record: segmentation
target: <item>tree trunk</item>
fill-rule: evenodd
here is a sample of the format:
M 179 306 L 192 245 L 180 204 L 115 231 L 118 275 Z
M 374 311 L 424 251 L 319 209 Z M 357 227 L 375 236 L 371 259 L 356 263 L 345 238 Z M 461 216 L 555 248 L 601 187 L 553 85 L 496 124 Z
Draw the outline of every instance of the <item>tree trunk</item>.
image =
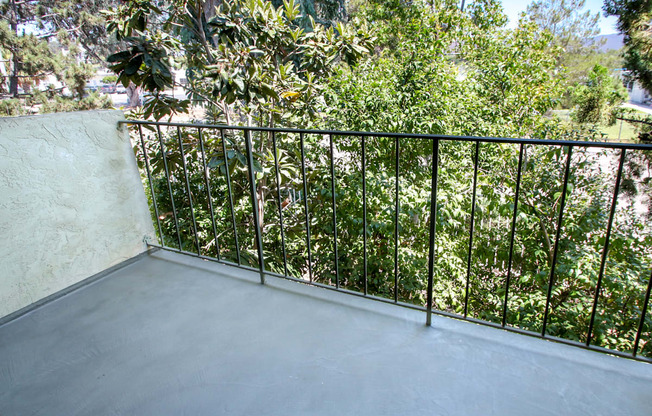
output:
M 12 96 L 16 97 L 18 94 L 18 76 L 20 64 L 18 56 L 18 52 L 15 47 L 11 47 L 10 51 L 12 56 L 12 73 L 10 77 L 10 82 L 9 91 Z M 12 9 L 11 20 L 10 25 L 12 33 L 16 36 L 18 36 L 18 17 L 16 5 L 15 0 L 11 0 Z
M 210 20 L 211 18 L 215 16 L 215 8 L 221 4 L 223 0 L 205 0 L 204 4 L 203 5 L 203 11 L 206 21 Z
M 7 92 L 9 91 L 8 84 L 8 78 L 4 58 L 2 54 L 2 51 L 0 49 L 0 92 Z
M 136 84 L 130 83 L 128 87 L 126 89 L 128 97 L 128 107 L 138 107 L 142 106 L 142 102 L 140 98 L 140 88 L 135 85 Z

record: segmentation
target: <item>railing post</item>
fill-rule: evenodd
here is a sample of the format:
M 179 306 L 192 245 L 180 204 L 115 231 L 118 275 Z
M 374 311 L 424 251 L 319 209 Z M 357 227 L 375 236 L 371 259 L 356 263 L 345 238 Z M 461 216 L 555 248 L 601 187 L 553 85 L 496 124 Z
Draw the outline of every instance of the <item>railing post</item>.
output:
M 399 195 L 400 189 L 399 166 L 400 145 L 398 136 L 395 139 L 395 197 L 394 240 L 394 302 L 398 303 L 398 274 L 399 274 L 398 257 L 399 224 L 399 216 L 400 202 Z
M 182 250 L 182 243 L 180 235 L 180 231 L 178 222 L 177 213 L 171 183 L 171 179 L 167 161 L 166 152 L 160 128 L 160 125 L 157 125 L 157 135 L 159 140 L 161 152 L 165 170 L 168 190 L 172 207 L 173 218 L 174 220 L 178 243 L 179 250 Z
M 210 187 L 210 183 L 208 174 L 208 170 L 206 158 L 206 153 L 204 145 L 203 137 L 201 128 L 197 128 L 198 136 L 200 145 L 200 149 L 202 156 L 202 162 L 204 181 L 206 188 L 207 195 L 208 199 L 212 225 L 213 233 L 215 241 L 215 245 L 217 257 L 219 261 L 221 257 L 220 252 L 220 247 L 217 230 L 215 219 L 214 207 L 212 201 L 212 195 Z
M 554 282 L 555 272 L 558 253 L 559 240 L 561 235 L 561 231 L 567 191 L 568 182 L 570 173 L 571 158 L 573 147 L 569 145 L 568 150 L 566 165 L 565 169 L 563 186 L 560 205 L 560 209 L 557 223 L 557 227 L 550 273 L 548 284 L 546 302 L 542 326 L 541 337 L 545 337 L 546 333 L 547 323 L 550 308 L 550 304 Z
M 304 134 L 300 133 L 301 168 L 302 174 L 304 196 L 303 194 L 304 204 L 305 217 L 306 229 L 306 239 L 308 260 L 309 278 L 310 282 L 313 282 L 312 260 L 311 246 L 310 223 L 310 218 L 307 199 L 308 195 L 307 184 L 307 180 L 305 170 L 305 157 L 304 138 Z
M 434 276 L 434 266 L 436 225 L 437 205 L 437 188 L 438 166 L 439 143 L 439 139 L 435 138 L 433 142 L 432 179 L 431 186 L 431 199 L 430 222 L 429 247 L 429 265 L 428 272 L 427 295 L 427 303 L 426 307 L 427 311 L 426 322 L 426 326 L 431 326 L 432 318 L 433 284 Z
M 161 225 L 160 221 L 158 208 L 156 200 L 156 196 L 151 175 L 150 168 L 149 160 L 147 155 L 147 151 L 142 131 L 142 126 L 138 123 L 138 129 L 141 143 L 143 151 L 143 155 L 147 174 L 148 180 L 149 185 L 152 198 L 152 202 L 155 213 L 159 234 L 159 239 L 161 246 L 165 246 L 163 238 L 163 234 Z
M 257 249 L 259 260 L 259 271 L 261 284 L 265 284 L 265 273 L 264 258 L 262 240 L 262 233 L 258 208 L 258 202 L 256 193 L 255 174 L 253 160 L 252 144 L 251 143 L 250 130 L 246 129 L 244 131 L 246 148 L 248 164 L 248 168 L 251 198 L 252 198 L 252 205 Z
M 646 293 L 640 319 L 638 328 L 635 340 L 632 357 L 636 357 L 639 344 L 644 325 L 647 312 L 648 305 L 652 288 L 652 273 L 649 279 Z
M 505 292 L 503 304 L 502 321 L 502 327 L 505 327 L 507 318 L 508 304 L 509 291 L 511 278 L 515 233 L 518 210 L 519 195 L 522 170 L 522 166 L 524 150 L 524 146 L 522 143 L 520 146 L 516 185 L 515 190 L 513 215 L 511 228 L 507 275 L 505 285 Z
M 185 180 L 186 189 L 188 198 L 191 215 L 194 237 L 196 247 L 198 256 L 201 256 L 201 249 L 198 236 L 196 220 L 194 213 L 194 204 L 193 204 L 188 173 L 181 131 L 177 125 L 177 135 L 180 152 Z
M 596 312 L 601 289 L 601 285 L 603 277 L 609 250 L 610 237 L 617 204 L 622 172 L 626 154 L 626 150 L 624 148 L 621 152 L 619 164 L 610 211 L 602 256 L 599 274 L 596 286 L 590 322 L 587 335 L 586 346 L 589 346 L 591 342 Z
M 467 269 L 465 290 L 464 311 L 464 318 L 466 318 L 468 314 L 468 307 L 470 287 L 470 279 L 471 265 L 473 242 L 474 235 L 475 213 L 476 206 L 477 186 L 478 164 L 478 160 L 480 147 L 480 143 L 478 140 L 475 144 L 474 165 L 473 190 L 472 195 L 471 216 L 470 220 L 469 243 L 467 262 Z
M 185 226 L 186 232 L 193 231 L 197 253 L 201 258 L 237 266 L 221 257 L 217 226 L 211 191 L 210 172 L 208 168 L 210 155 L 207 151 L 204 134 L 206 129 L 219 130 L 223 139 L 221 145 L 224 156 L 227 194 L 222 196 L 231 208 L 231 216 L 239 268 L 260 272 L 261 285 L 265 283 L 266 274 L 376 300 L 426 312 L 426 326 L 432 326 L 432 312 L 448 316 L 461 318 L 485 325 L 503 328 L 508 331 L 528 334 L 590 349 L 605 352 L 595 342 L 594 332 L 599 325 L 601 317 L 597 310 L 602 292 L 610 250 L 610 237 L 615 225 L 619 193 L 627 150 L 650 150 L 652 146 L 571 141 L 560 141 L 548 142 L 543 140 L 487 138 L 456 136 L 424 135 L 394 133 L 348 132 L 323 130 L 285 129 L 175 123 L 136 121 L 124 121 L 120 123 L 137 125 L 137 132 L 142 146 L 145 174 L 152 197 L 151 204 L 156 217 L 161 248 L 186 255 L 196 255 L 184 249 L 183 244 L 192 245 L 190 239 L 186 242 L 180 234 L 180 229 Z M 599 272 L 593 294 L 591 315 L 586 339 L 575 341 L 567 338 L 547 337 L 547 324 L 554 312 L 552 298 L 555 285 L 557 264 L 564 246 L 560 243 L 564 218 L 567 200 L 573 192 L 569 187 L 573 152 L 577 148 L 620 149 L 619 162 L 607 223 L 605 238 L 600 251 L 601 258 Z M 546 146 L 562 148 L 556 153 L 561 158 L 566 147 L 565 162 L 560 176 L 563 181 L 561 195 L 558 199 L 559 207 L 555 212 L 556 226 L 547 285 L 543 290 L 547 292 L 541 332 L 507 326 L 510 294 L 513 290 L 509 281 L 514 279 L 513 272 L 515 257 L 515 236 L 518 212 L 524 210 L 520 192 L 527 164 L 527 145 Z M 305 135 L 312 134 L 320 135 L 325 140 L 327 134 L 330 144 L 330 184 L 331 196 L 332 210 L 333 242 L 335 274 L 335 286 L 301 279 L 288 276 L 289 264 L 285 245 L 284 226 L 289 215 L 283 212 L 281 189 L 281 177 L 276 133 L 300 135 L 301 145 L 301 170 L 304 198 L 303 204 L 306 214 L 305 221 L 309 264 L 312 269 L 311 223 L 315 210 L 308 212 L 308 182 L 306 174 Z M 481 142 L 492 143 L 508 143 L 520 146 L 512 212 L 509 251 L 505 272 L 504 291 L 502 298 L 502 324 L 467 317 L 472 286 L 470 281 L 472 254 L 474 246 L 475 218 L 479 208 L 478 201 L 479 157 Z M 434 303 L 434 276 L 437 265 L 436 239 L 437 235 L 439 147 L 441 141 L 465 141 L 474 145 L 472 195 L 468 247 L 468 253 L 464 253 L 466 264 L 466 288 L 464 296 L 464 316 L 436 310 Z M 430 215 L 428 246 L 427 294 L 426 307 L 399 302 L 399 258 L 400 166 L 401 140 L 407 139 L 432 140 Z M 394 205 L 393 217 L 394 269 L 384 268 L 388 282 L 392 273 L 394 277 L 393 296 L 369 296 L 367 263 L 368 259 L 367 223 L 367 137 L 386 137 L 394 139 L 394 155 L 386 154 L 394 160 L 395 165 L 389 168 L 395 177 L 392 191 L 395 198 L 390 204 Z M 339 272 L 337 200 L 336 189 L 334 135 L 361 139 L 362 197 L 364 268 L 364 292 L 342 290 Z M 257 177 L 254 152 L 256 137 L 252 137 L 252 132 L 269 135 L 261 137 L 261 144 L 268 140 L 272 141 L 277 188 L 274 196 L 278 203 L 278 212 L 281 228 L 285 275 L 270 271 L 266 272 L 263 243 L 264 201 L 259 199 L 259 189 L 256 183 Z M 259 264 L 257 269 L 241 262 L 232 186 L 229 169 L 225 134 L 225 130 L 243 132 L 246 149 L 247 174 L 255 232 L 255 241 Z M 193 209 L 197 201 L 191 195 L 191 174 L 197 174 L 189 170 L 195 166 L 203 168 L 203 180 L 206 190 L 216 247 L 217 259 L 202 255 L 198 232 L 199 219 Z M 645 276 L 640 276 L 640 283 L 647 286 L 646 291 L 638 296 L 639 300 L 644 299 L 638 316 L 630 319 L 635 335 L 633 350 L 625 352 L 619 349 L 609 350 L 610 354 L 645 361 L 650 361 L 639 348 L 644 341 L 646 325 L 649 320 L 650 298 L 652 294 L 652 274 L 644 281 Z M 161 181 L 165 178 L 167 190 L 159 190 L 159 197 L 164 194 L 170 197 L 171 210 L 180 250 L 166 246 L 162 228 L 165 224 L 159 216 L 160 201 L 155 194 L 155 170 Z M 152 151 L 158 151 L 158 145 L 147 142 L 142 130 L 143 125 L 152 125 L 152 140 L 159 142 L 163 166 L 154 170 L 146 147 L 153 145 Z M 188 146 L 195 143 L 187 141 L 182 128 L 197 129 L 198 145 L 201 158 L 191 164 L 186 159 Z M 192 218 L 181 219 L 178 215 L 180 211 L 176 207 L 180 201 L 185 207 L 185 198 L 174 190 L 174 182 L 185 188 Z M 178 141 L 181 160 L 173 166 L 170 158 L 176 154 L 174 141 Z M 251 221 L 248 216 L 243 213 L 240 221 Z M 161 126 L 167 126 L 166 137 L 161 133 Z M 229 137 L 232 145 L 237 147 L 231 137 L 240 137 L 238 133 Z M 348 268 L 345 278 L 355 277 Z M 176 128 L 176 140 L 170 128 Z M 321 221 L 330 222 L 328 218 L 320 218 Z
M 336 201 L 335 184 L 334 151 L 333 134 L 329 135 L 330 141 L 330 159 L 331 181 L 332 205 L 332 213 L 334 249 L 334 261 L 336 280 L 336 287 L 338 290 L 340 286 L 339 265 L 339 260 L 337 236 L 337 228 Z
M 364 296 L 368 295 L 368 270 L 367 247 L 367 208 L 366 185 L 366 142 L 365 135 L 361 137 L 362 167 L 362 187 L 363 209 L 363 260 Z
M 284 229 L 283 214 L 282 212 L 283 208 L 282 204 L 280 186 L 281 182 L 281 178 L 279 168 L 278 157 L 277 153 L 278 153 L 276 136 L 275 132 L 272 132 L 273 155 L 274 159 L 276 177 L 277 187 L 277 198 L 280 228 L 284 269 L 284 275 L 288 277 L 287 258 L 286 247 Z
M 225 164 L 225 168 L 227 187 L 232 224 L 234 234 L 234 238 L 236 253 L 236 257 L 238 265 L 241 265 L 240 247 L 239 244 L 236 223 L 233 198 L 231 184 L 231 180 L 229 168 L 227 152 L 225 140 L 226 138 L 223 128 L 220 132 L 221 137 L 224 160 Z

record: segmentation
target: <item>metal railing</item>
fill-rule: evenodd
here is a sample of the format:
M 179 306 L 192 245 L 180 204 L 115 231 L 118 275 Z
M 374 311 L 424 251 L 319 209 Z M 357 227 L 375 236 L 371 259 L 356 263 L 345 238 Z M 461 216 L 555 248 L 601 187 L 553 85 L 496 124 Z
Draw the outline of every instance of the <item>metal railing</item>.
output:
M 603 285 L 618 201 L 628 152 L 646 152 L 652 150 L 652 145 L 565 140 L 553 141 L 549 140 L 341 131 L 269 128 L 142 121 L 132 120 L 121 122 L 130 126 L 147 183 L 159 239 L 156 247 L 259 272 L 261 284 L 269 275 L 426 312 L 426 325 L 431 325 L 433 313 L 625 357 L 648 361 L 652 358 L 638 355 L 643 334 L 649 334 L 648 307 L 652 283 L 652 272 L 640 297 L 637 320 L 632 351 L 625 351 L 603 348 L 592 343 Z M 617 170 L 604 233 L 597 276 L 593 291 L 586 339 L 567 339 L 549 334 L 551 304 L 557 271 L 573 154 L 576 149 L 606 149 L 618 153 Z M 515 277 L 513 268 L 517 223 L 524 170 L 529 162 L 524 155 L 526 148 L 539 146 L 548 149 L 559 149 L 560 164 L 563 168 L 563 177 L 558 204 L 554 237 L 551 243 L 552 257 L 546 285 L 545 305 L 538 332 L 511 326 L 507 323 L 510 296 Z M 518 155 L 512 207 L 510 218 L 508 259 L 500 273 L 506 276 L 501 291 L 501 315 L 497 322 L 470 316 L 469 312 L 474 241 L 477 232 L 479 159 L 482 145 L 492 144 L 518 146 Z M 440 145 L 449 142 L 471 143 L 472 149 L 471 203 L 468 224 L 468 253 L 465 257 L 465 280 L 463 284 L 463 307 L 458 312 L 435 309 L 433 300 L 435 267 L 438 257 L 436 250 L 438 207 L 438 187 L 440 183 Z M 401 180 L 399 168 L 402 145 L 408 140 L 431 144 L 431 148 L 420 163 L 430 163 L 430 185 L 428 203 L 427 280 L 424 305 L 399 300 L 399 230 Z M 389 280 L 393 282 L 393 293 L 386 297 L 373 295 L 369 290 L 368 252 L 369 246 L 367 155 L 370 138 L 382 138 L 392 143 L 394 155 L 393 180 L 393 205 L 386 208 L 393 211 L 393 270 L 385 270 Z M 349 138 L 358 140 L 361 159 L 363 254 L 361 291 L 344 288 L 338 243 L 338 197 L 336 181 L 334 138 Z M 309 182 L 306 172 L 306 152 L 305 139 L 308 135 L 319 138 L 315 141 L 328 159 L 324 172 L 330 172 L 329 185 L 323 189 L 329 203 L 333 257 L 332 261 L 333 278 L 327 284 L 315 278 L 313 268 L 315 254 L 311 245 L 311 217 L 319 213 L 311 212 L 308 203 Z M 298 135 L 301 180 L 296 182 L 301 201 L 290 201 L 305 212 L 306 269 L 296 277 L 290 272 L 286 247 L 287 220 L 284 216 L 277 135 Z M 261 207 L 256 175 L 265 175 L 251 138 L 256 134 L 271 137 L 271 150 L 275 174 L 266 173 L 271 182 L 275 181 L 277 190 L 270 190 L 278 207 L 279 232 L 283 263 L 281 271 L 273 271 L 266 267 Z M 229 165 L 230 150 L 227 146 L 228 137 L 238 137 L 245 144 L 244 159 L 248 187 L 249 211 L 254 231 L 254 266 L 245 264 L 242 238 L 239 234 L 235 211 L 232 171 Z M 203 190 L 207 195 L 210 234 L 216 255 L 203 252 L 198 236 L 198 220 L 195 215 L 194 195 L 200 190 L 192 191 L 186 161 L 190 150 L 196 153 L 196 163 L 203 171 Z M 211 194 L 211 172 L 218 165 L 227 191 L 220 196 L 224 202 L 224 224 L 219 223 L 213 202 L 217 196 Z M 173 183 L 177 186 L 183 185 L 190 214 L 189 218 L 180 218 L 180 209 L 175 203 Z M 227 253 L 231 260 L 220 250 L 220 227 L 233 233 L 234 250 Z M 169 159 L 172 155 L 169 138 L 175 137 L 181 170 L 173 181 Z M 166 179 L 164 188 L 156 189 L 151 158 L 155 154 L 160 156 L 158 177 Z M 206 133 L 212 136 L 213 144 L 224 160 L 219 160 L 206 149 Z M 171 233 L 163 230 L 162 220 L 172 215 L 174 240 L 165 238 Z M 171 212 L 161 213 L 156 199 L 169 198 Z M 196 252 L 185 249 L 182 236 L 186 229 Z M 189 133 L 196 139 L 191 150 L 183 140 Z M 160 127 L 167 128 L 167 145 Z

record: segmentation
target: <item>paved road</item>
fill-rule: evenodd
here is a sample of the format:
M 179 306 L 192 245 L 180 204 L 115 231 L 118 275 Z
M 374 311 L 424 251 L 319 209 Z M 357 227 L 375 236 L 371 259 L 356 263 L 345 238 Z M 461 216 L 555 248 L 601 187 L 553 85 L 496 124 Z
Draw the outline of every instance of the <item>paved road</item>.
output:
M 626 103 L 621 106 L 628 108 L 631 108 L 652 115 L 652 107 L 646 105 L 630 103 Z

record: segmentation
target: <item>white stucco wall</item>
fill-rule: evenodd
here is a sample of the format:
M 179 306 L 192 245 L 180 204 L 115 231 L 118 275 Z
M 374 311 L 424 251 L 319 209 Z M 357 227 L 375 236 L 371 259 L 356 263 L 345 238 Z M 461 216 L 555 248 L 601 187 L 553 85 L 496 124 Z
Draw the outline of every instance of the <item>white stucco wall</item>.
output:
M 642 104 L 643 103 L 650 99 L 649 93 L 642 88 L 638 82 L 633 82 L 629 89 L 629 98 L 631 102 Z
M 0 318 L 145 251 L 144 236 L 155 236 L 145 196 L 126 129 L 119 130 L 117 122 L 125 117 L 120 111 L 89 111 L 22 117 L 0 118 Z

